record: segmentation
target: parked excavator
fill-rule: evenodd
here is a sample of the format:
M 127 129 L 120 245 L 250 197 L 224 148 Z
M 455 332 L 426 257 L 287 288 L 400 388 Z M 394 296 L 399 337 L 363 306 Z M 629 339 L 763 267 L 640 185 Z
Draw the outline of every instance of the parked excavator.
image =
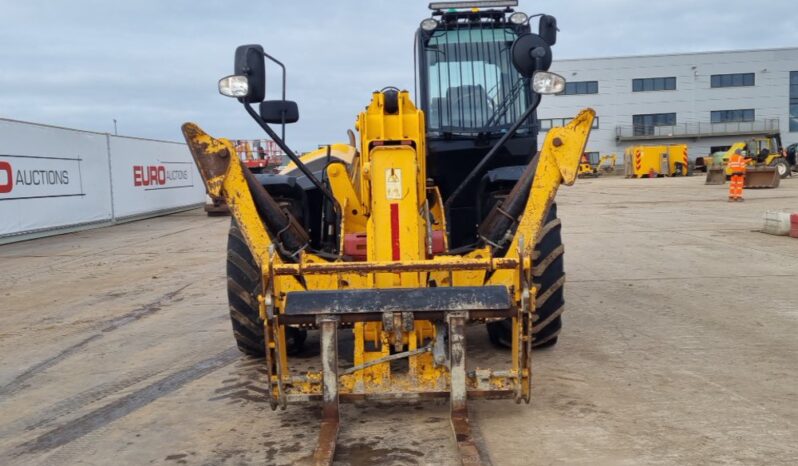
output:
M 322 425 L 313 457 L 316 464 L 332 464 L 339 427 L 339 401 L 448 398 L 455 442 L 462 463 L 477 464 L 490 458 L 474 441 L 465 401 L 477 398 L 511 398 L 519 403 L 531 400 L 531 348 L 554 345 L 560 332 L 563 307 L 563 250 L 554 198 L 560 184 L 572 185 L 595 117 L 591 109 L 582 110 L 566 127 L 550 129 L 538 152 L 536 110 L 543 96 L 563 91 L 565 79 L 549 71 L 557 32 L 556 18 L 537 14 L 537 33 L 531 33 L 530 16 L 514 10 L 517 1 L 433 2 L 431 16 L 422 21 L 416 35 L 419 103 L 412 102 L 409 91 L 388 87 L 372 93 L 370 103 L 357 117 L 349 143 L 330 144 L 298 158 L 271 126 L 299 120 L 296 102 L 265 99 L 265 59 L 281 64 L 256 44 L 236 48 L 233 74 L 219 81 L 220 93 L 237 99 L 252 118 L 292 161 L 279 175 L 253 174 L 236 156 L 230 140 L 210 137 L 194 123 L 183 124 L 183 132 L 209 193 L 225 198 L 233 216 L 228 245 L 228 295 L 235 338 L 242 352 L 265 358 L 268 398 L 273 409 L 295 402 L 321 401 Z M 491 342 L 510 349 L 508 366 L 499 368 L 467 367 L 465 325 L 486 324 Z M 320 364 L 309 367 L 292 356 L 301 349 L 308 330 L 319 330 Z M 351 332 L 354 344 L 339 358 L 338 332 Z
M 609 154 L 601 155 L 597 152 L 585 152 L 581 158 L 578 170 L 578 177 L 580 178 L 597 177 L 603 174 L 609 174 L 614 173 L 617 161 L 617 154 Z

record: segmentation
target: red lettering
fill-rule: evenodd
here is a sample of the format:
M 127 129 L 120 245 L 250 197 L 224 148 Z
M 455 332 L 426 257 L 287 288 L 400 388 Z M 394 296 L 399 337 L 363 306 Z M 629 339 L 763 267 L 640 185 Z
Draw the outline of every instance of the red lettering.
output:
M 158 167 L 156 166 L 148 166 L 149 178 L 149 184 L 157 184 L 158 182 Z
M 141 166 L 137 165 L 133 166 L 134 186 L 166 185 L 167 179 L 165 167 L 161 165 L 153 166 Z
M 0 194 L 5 193 L 9 193 L 13 188 L 13 183 L 12 170 L 11 166 L 9 162 L 2 161 L 0 164 L 0 172 L 6 172 L 6 179 L 5 183 L 0 184 Z

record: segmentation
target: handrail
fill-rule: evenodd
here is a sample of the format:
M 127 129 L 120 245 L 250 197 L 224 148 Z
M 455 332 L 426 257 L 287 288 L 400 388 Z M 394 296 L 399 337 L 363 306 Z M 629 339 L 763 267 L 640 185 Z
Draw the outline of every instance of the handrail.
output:
M 744 122 L 730 122 L 724 123 L 694 122 L 663 126 L 642 125 L 622 126 L 616 126 L 616 140 L 649 139 L 692 138 L 712 137 L 717 136 L 751 134 L 768 134 L 780 132 L 780 121 L 776 118 Z

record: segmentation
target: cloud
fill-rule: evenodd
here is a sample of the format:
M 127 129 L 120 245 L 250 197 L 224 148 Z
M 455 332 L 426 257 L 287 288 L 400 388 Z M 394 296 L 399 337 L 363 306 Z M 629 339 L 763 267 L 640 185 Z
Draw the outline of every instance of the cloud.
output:
M 213 134 L 237 138 L 261 138 L 261 132 L 235 101 L 217 95 L 216 79 L 231 72 L 233 51 L 241 43 L 261 43 L 267 51 L 283 61 L 288 69 L 288 98 L 299 102 L 301 120 L 287 130 L 289 145 L 302 150 L 314 149 L 315 145 L 344 140 L 346 130 L 352 127 L 356 114 L 368 103 L 371 92 L 390 84 L 413 91 L 413 34 L 420 20 L 429 15 L 425 1 L 303 1 L 287 2 L 157 1 L 116 2 L 81 0 L 59 2 L 3 0 L 4 26 L 0 31 L 0 116 L 98 131 L 112 131 L 114 118 L 118 120 L 120 134 L 175 140 L 180 140 L 179 126 L 186 120 L 196 121 Z M 771 1 L 766 8 L 752 8 L 750 1 L 732 0 L 645 2 L 627 0 L 521 2 L 520 10 L 530 13 L 544 12 L 557 15 L 560 33 L 554 59 L 635 54 L 798 46 L 798 29 L 792 23 L 793 1 Z M 278 96 L 280 78 L 278 69 L 269 69 L 269 96 Z

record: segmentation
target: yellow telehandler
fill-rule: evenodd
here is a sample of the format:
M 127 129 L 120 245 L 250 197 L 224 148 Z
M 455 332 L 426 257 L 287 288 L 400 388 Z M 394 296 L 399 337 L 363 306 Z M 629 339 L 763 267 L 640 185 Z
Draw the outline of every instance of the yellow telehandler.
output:
M 209 193 L 225 198 L 233 216 L 228 245 L 228 294 L 235 339 L 243 352 L 265 358 L 270 405 L 275 409 L 293 402 L 321 401 L 322 422 L 314 458 L 316 464 L 332 464 L 339 427 L 339 401 L 449 398 L 454 436 L 462 462 L 475 465 L 488 458 L 473 440 L 465 401 L 476 398 L 513 398 L 517 403 L 530 401 L 532 347 L 554 345 L 560 332 L 564 281 L 560 225 L 553 200 L 560 184 L 572 184 L 596 113 L 584 109 L 565 127 L 551 129 L 537 152 L 535 113 L 542 96 L 563 91 L 566 80 L 549 71 L 557 27 L 553 16 L 540 15 L 537 34 L 530 31 L 529 17 L 510 8 L 518 3 L 503 1 L 500 9 L 482 9 L 467 3 L 430 4 L 432 16 L 423 20 L 417 32 L 420 106 L 411 100 L 409 92 L 389 87 L 372 93 L 370 103 L 357 117 L 349 143 L 327 145 L 299 158 L 270 126 L 298 121 L 297 104 L 286 100 L 265 100 L 265 58 L 281 65 L 256 44 L 237 47 L 233 75 L 219 80 L 220 93 L 236 99 L 292 162 L 278 175 L 253 174 L 236 156 L 230 140 L 213 138 L 191 122 L 183 125 L 183 133 Z M 466 367 L 466 324 L 487 324 L 491 342 L 511 348 L 509 364 L 501 368 Z M 293 358 L 311 328 L 320 330 L 320 370 L 310 368 Z M 354 343 L 339 359 L 338 331 L 352 332 Z M 466 76 L 452 70 L 474 69 Z

